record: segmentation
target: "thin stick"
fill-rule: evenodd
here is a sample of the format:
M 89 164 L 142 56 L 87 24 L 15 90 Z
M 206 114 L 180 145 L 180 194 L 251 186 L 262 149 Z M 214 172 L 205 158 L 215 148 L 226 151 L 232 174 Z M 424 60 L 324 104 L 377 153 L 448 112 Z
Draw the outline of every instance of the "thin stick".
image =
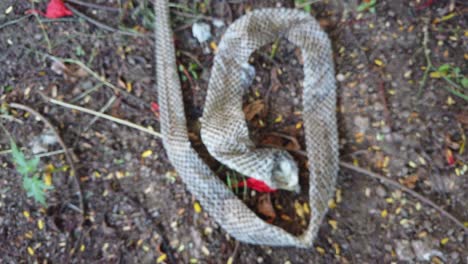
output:
M 236 259 L 237 252 L 239 248 L 240 242 L 236 240 L 235 245 L 233 252 L 229 258 L 228 260 L 228 264 L 230 261 L 230 263 L 234 263 L 235 257 Z M 245 185 L 244 186 L 245 188 Z
M 65 102 L 50 98 L 42 94 L 41 94 L 46 101 L 53 104 L 59 105 L 63 107 L 75 110 L 96 116 L 100 118 L 103 118 L 119 124 L 127 126 L 141 131 L 157 137 L 162 138 L 161 134 L 155 131 L 136 124 L 130 122 L 122 119 L 116 118 L 112 116 L 108 115 L 92 110 L 82 107 L 79 106 L 66 103 Z
M 75 182 L 77 186 L 78 190 L 77 194 L 79 199 L 79 207 L 83 216 L 84 214 L 84 205 L 82 192 L 81 187 L 78 180 L 74 164 L 72 157 L 72 150 L 68 149 L 61 137 L 58 133 L 54 126 L 42 115 L 40 113 L 29 107 L 21 104 L 15 103 L 10 103 L 8 107 L 18 109 L 31 113 L 43 121 L 46 125 L 53 133 L 56 137 L 58 142 L 61 146 L 64 151 L 65 156 L 68 163 L 71 169 L 71 175 Z M 81 217 L 80 226 L 83 220 L 83 217 Z
M 115 101 L 117 97 L 115 95 L 111 97 L 105 105 L 101 108 L 99 112 L 102 113 L 104 113 Z M 83 130 L 81 133 L 83 133 L 87 131 L 98 119 L 100 117 L 95 116 Z
M 383 176 L 365 169 L 355 166 L 350 163 L 344 162 L 339 162 L 340 166 L 347 169 L 352 170 L 361 174 L 374 178 L 378 179 L 385 183 L 401 190 L 411 195 L 427 205 L 432 207 L 442 215 L 448 218 L 465 231 L 465 233 L 468 233 L 468 228 L 456 218 L 451 214 L 430 200 L 426 198 L 418 193 L 406 187 L 395 181 Z
M 65 153 L 65 150 L 64 151 L 63 149 L 54 151 L 39 153 L 40 154 L 35 154 L 34 157 L 38 157 L 39 158 L 52 156 L 61 154 Z M 0 155 L 10 154 L 13 151 L 10 149 L 6 149 L 8 150 L 4 150 L 0 151 Z M 25 148 L 21 148 L 22 151 L 26 149 Z
M 119 12 L 121 11 L 120 8 L 110 7 L 105 6 L 101 5 L 93 4 L 94 3 L 83 2 L 79 0 L 67 0 L 67 2 L 69 2 L 83 6 L 89 7 L 91 8 L 98 9 L 111 12 Z
M 423 78 L 420 82 L 420 85 L 418 91 L 418 97 L 420 96 L 425 85 L 427 81 L 427 79 L 429 72 L 433 67 L 430 57 L 430 50 L 428 49 L 429 35 L 429 23 L 428 21 L 423 29 L 424 36 L 423 34 L 423 39 L 422 43 L 427 65 L 424 73 Z
M 28 14 L 28 15 L 23 16 L 17 19 L 9 21 L 5 23 L 0 25 L 0 29 L 1 29 L 8 26 L 18 23 L 27 18 L 31 16 L 32 16 L 32 14 Z
M 96 26 L 108 31 L 115 33 L 118 33 L 124 35 L 136 37 L 143 37 L 147 38 L 151 36 L 150 35 L 139 33 L 129 31 L 125 31 L 121 30 L 111 27 L 91 18 L 80 12 L 69 4 L 65 4 L 65 6 L 71 10 L 71 11 L 87 21 L 95 25 Z
M 34 13 L 34 16 L 38 22 L 41 29 L 45 38 L 47 45 L 47 49 L 49 53 L 52 53 L 52 45 L 49 38 L 44 26 L 44 25 L 40 19 L 37 13 Z

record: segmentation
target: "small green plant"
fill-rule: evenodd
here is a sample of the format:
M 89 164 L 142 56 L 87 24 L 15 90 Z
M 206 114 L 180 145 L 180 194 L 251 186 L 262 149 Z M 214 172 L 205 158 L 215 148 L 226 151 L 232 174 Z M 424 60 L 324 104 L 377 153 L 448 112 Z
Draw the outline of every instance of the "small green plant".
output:
M 302 8 L 305 12 L 310 13 L 311 11 L 311 1 L 307 0 L 295 0 L 295 6 L 298 8 Z
M 226 183 L 230 189 L 233 189 L 234 187 L 234 192 L 235 194 L 239 194 L 239 185 L 242 185 L 242 193 L 245 198 L 247 194 L 247 184 L 245 176 L 239 174 L 233 171 L 227 171 L 226 174 Z M 242 182 L 244 184 L 239 184 Z
M 155 19 L 155 15 L 153 10 L 150 5 L 148 0 L 144 0 L 139 2 L 136 6 L 133 6 L 133 2 L 127 7 L 134 11 L 131 12 L 131 18 L 136 21 L 140 19 L 143 27 L 148 30 L 153 30 L 154 28 Z
M 363 12 L 369 10 L 369 12 L 374 13 L 376 12 L 375 5 L 376 7 L 377 0 L 371 0 L 369 1 L 364 1 L 357 7 L 357 11 L 359 12 Z
M 449 87 L 444 86 L 444 88 L 453 94 L 463 99 L 468 100 L 468 77 L 464 76 L 461 72 L 460 67 L 455 67 L 449 64 L 444 64 L 440 66 L 430 73 L 430 78 L 441 78 L 445 80 L 451 86 Z
M 10 142 L 12 152 L 11 153 L 16 169 L 22 176 L 23 183 L 23 187 L 26 192 L 28 197 L 32 197 L 36 202 L 38 202 L 44 206 L 46 206 L 45 195 L 45 191 L 53 189 L 53 187 L 46 185 L 44 181 L 40 179 L 38 169 L 39 162 L 39 158 L 35 157 L 31 159 L 27 159 L 23 152 L 18 148 L 15 142 L 12 139 Z

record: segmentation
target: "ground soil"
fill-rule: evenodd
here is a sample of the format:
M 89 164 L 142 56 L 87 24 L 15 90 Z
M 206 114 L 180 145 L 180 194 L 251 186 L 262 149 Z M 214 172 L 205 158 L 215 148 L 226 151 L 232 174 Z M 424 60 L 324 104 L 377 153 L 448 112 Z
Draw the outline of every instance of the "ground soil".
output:
M 42 206 L 26 195 L 21 178 L 9 152 L 10 140 L 3 132 L 0 141 L 0 263 L 226 263 L 231 260 L 235 263 L 468 263 L 468 241 L 463 230 L 418 199 L 367 176 L 343 168 L 339 174 L 335 198 L 329 202 L 330 209 L 311 249 L 278 248 L 238 243 L 220 228 L 198 204 L 169 163 L 160 139 L 116 123 L 49 103 L 40 94 L 108 114 L 159 131 L 154 62 L 153 13 L 151 1 L 120 1 L 100 0 L 86 1 L 100 6 L 95 7 L 69 2 L 71 6 L 89 18 L 79 15 L 53 20 L 24 14 L 31 8 L 45 9 L 46 1 L 5 0 L 0 2 L 0 120 L 26 155 L 43 154 L 39 164 L 40 176 L 52 175 L 53 190 L 47 191 L 47 206 Z M 468 155 L 465 149 L 468 125 L 468 102 L 450 92 L 451 84 L 433 75 L 420 85 L 427 65 L 426 50 L 434 68 L 446 64 L 461 68 L 461 74 L 468 74 L 466 63 L 468 59 L 467 6 L 463 1 L 377 0 L 374 13 L 369 10 L 357 11 L 360 0 L 330 1 L 311 3 L 311 14 L 317 18 L 332 40 L 338 88 L 337 118 L 339 122 L 341 160 L 348 161 L 397 181 L 438 204 L 467 226 L 468 222 Z M 173 26 L 192 142 L 201 146 L 197 133 L 216 45 L 229 24 L 250 10 L 265 7 L 294 7 L 294 1 L 173 1 Z M 269 45 L 253 54 L 250 64 L 256 68 L 256 74 L 245 96 L 245 107 L 258 101 L 266 105 L 265 110 L 249 120 L 253 137 L 259 145 L 285 140 L 279 145 L 292 151 L 301 166 L 301 183 L 308 181 L 305 160 L 296 151 L 304 149 L 301 126 L 302 59 L 296 47 L 280 39 L 276 49 Z M 270 221 L 294 233 L 301 233 L 308 220 L 307 211 L 302 217 L 295 204 L 304 204 L 308 197 L 281 191 L 270 195 L 275 216 Z M 76 175 L 70 175 L 70 165 L 58 144 L 49 127 L 33 114 L 10 107 L 10 103 L 23 104 L 41 113 L 52 125 L 72 152 Z M 200 44 L 192 34 L 192 25 L 195 21 L 210 24 L 212 37 L 208 42 Z M 236 193 L 258 212 L 259 193 L 239 189 Z M 116 88 L 111 88 L 81 67 L 69 62 L 62 65 L 58 57 L 81 62 Z M 84 200 L 84 216 L 79 213 L 79 192 Z M 220 177 L 226 180 L 226 172 L 220 169 Z

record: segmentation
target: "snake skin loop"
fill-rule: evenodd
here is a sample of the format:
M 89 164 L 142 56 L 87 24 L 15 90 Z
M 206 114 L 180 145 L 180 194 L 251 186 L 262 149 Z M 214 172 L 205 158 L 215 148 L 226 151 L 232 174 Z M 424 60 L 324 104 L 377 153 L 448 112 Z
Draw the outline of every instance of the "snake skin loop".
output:
M 248 176 L 263 180 L 270 184 L 275 184 L 271 177 L 271 171 L 279 157 L 289 161 L 293 158 L 286 152 L 281 150 L 256 148 L 250 139 L 242 107 L 243 84 L 241 80 L 242 68 L 254 51 L 282 36 L 301 49 L 304 62 L 304 88 L 302 97 L 304 130 L 309 168 L 309 186 L 308 193 L 311 212 L 310 222 L 304 233 L 298 236 L 293 235 L 281 228 L 270 224 L 261 219 L 240 200 L 234 194 L 202 160 L 189 141 L 180 82 L 177 71 L 172 32 L 169 22 L 169 9 L 167 0 L 155 0 L 156 15 L 156 59 L 157 85 L 161 115 L 160 119 L 164 145 L 169 159 L 190 191 L 200 202 L 203 207 L 216 222 L 233 237 L 246 243 L 277 246 L 311 247 L 327 209 L 327 202 L 333 195 L 338 168 L 338 150 L 336 118 L 336 87 L 333 61 L 330 41 L 315 19 L 308 14 L 298 10 L 280 8 L 255 10 L 241 17 L 229 26 L 218 46 L 218 51 L 215 57 L 203 113 L 201 134 L 202 140 L 212 156 L 225 165 Z

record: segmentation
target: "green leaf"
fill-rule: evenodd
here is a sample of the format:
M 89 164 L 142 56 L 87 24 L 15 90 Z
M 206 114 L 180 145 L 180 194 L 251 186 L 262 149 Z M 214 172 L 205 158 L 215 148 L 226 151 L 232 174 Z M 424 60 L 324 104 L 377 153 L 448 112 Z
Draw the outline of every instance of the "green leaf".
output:
M 27 175 L 29 170 L 28 167 L 28 163 L 23 152 L 20 151 L 16 144 L 12 141 L 10 143 L 12 151 L 11 153 L 12 155 L 13 161 L 15 164 L 17 170 L 22 176 Z
M 448 73 L 451 68 L 451 65 L 447 64 L 442 64 L 444 65 L 439 66 L 437 70 L 439 72 L 444 73 Z
M 359 12 L 362 12 L 366 10 L 375 6 L 376 4 L 376 0 L 372 0 L 368 3 L 364 2 L 360 4 L 357 8 L 358 13 Z M 375 8 L 374 11 L 375 13 Z
M 464 88 L 468 88 L 468 78 L 467 77 L 463 77 L 461 81 L 461 83 L 463 87 Z
M 29 197 L 33 197 L 36 202 L 38 202 L 44 206 L 46 206 L 45 197 L 45 190 L 49 190 L 54 188 L 50 186 L 48 186 L 36 175 L 37 176 L 29 177 L 23 177 L 23 187 L 27 193 L 28 198 Z
M 35 157 L 30 160 L 27 160 L 23 152 L 19 150 L 19 149 L 15 143 L 12 140 L 10 144 L 11 146 L 12 152 L 11 152 L 14 163 L 15 163 L 16 169 L 21 175 L 25 176 L 33 174 L 36 172 L 39 162 L 39 158 Z
M 460 67 L 456 67 L 452 69 L 452 70 L 455 75 L 455 77 L 459 77 L 459 75 L 461 72 L 461 71 Z

